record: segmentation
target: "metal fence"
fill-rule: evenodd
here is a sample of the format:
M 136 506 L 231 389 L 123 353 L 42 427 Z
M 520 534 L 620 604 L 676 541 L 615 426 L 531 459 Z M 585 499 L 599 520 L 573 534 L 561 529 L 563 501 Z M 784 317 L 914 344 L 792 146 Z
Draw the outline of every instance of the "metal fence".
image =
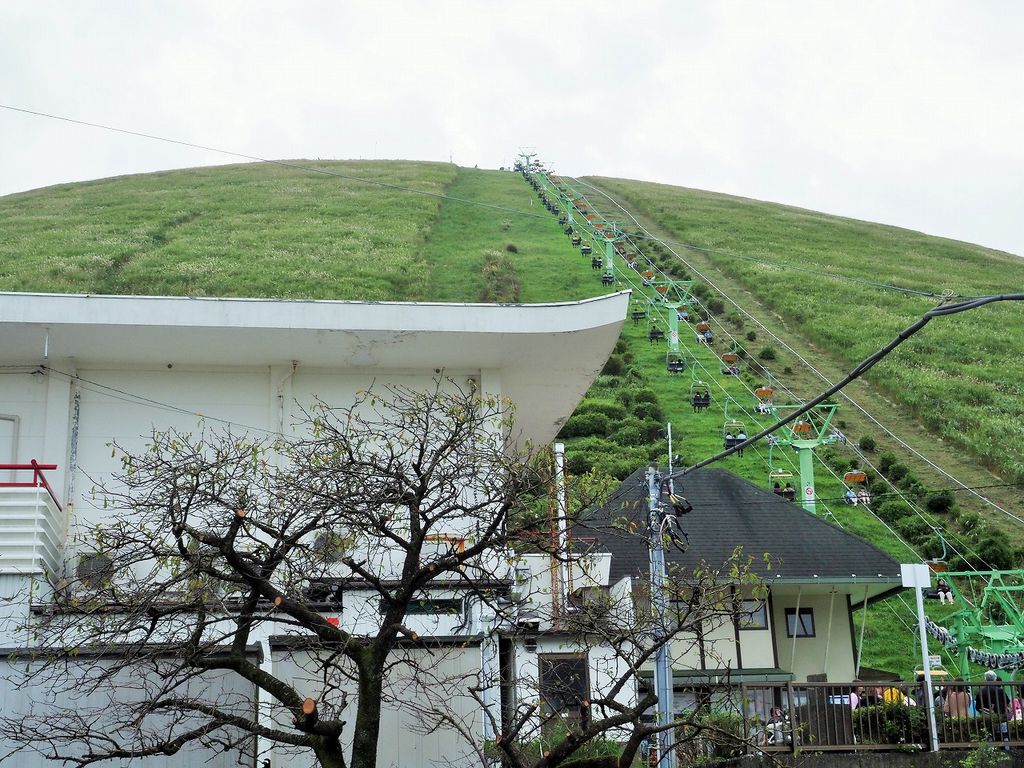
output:
M 896 683 L 879 685 L 859 683 L 780 683 L 744 684 L 739 687 L 736 716 L 747 751 L 779 752 L 804 750 L 825 751 L 930 749 L 929 706 L 934 709 L 937 738 L 940 748 L 967 748 L 985 740 L 1009 747 L 1024 747 L 1024 686 L 996 682 L 970 683 L 955 681 L 934 686 L 935 698 L 929 702 L 923 683 Z

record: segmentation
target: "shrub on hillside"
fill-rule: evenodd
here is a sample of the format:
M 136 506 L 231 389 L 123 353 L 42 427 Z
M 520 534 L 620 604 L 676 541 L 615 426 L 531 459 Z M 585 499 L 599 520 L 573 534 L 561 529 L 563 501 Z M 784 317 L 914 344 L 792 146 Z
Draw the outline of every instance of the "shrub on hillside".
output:
M 952 492 L 948 490 L 942 490 L 933 492 L 928 495 L 925 503 L 928 511 L 934 514 L 947 514 L 952 510 L 955 500 Z
M 609 428 L 609 419 L 603 413 L 576 413 L 568 419 L 560 431 L 560 437 L 567 438 L 591 436 L 604 436 L 608 434 Z
M 879 470 L 882 474 L 888 475 L 889 468 L 894 464 L 898 462 L 898 458 L 894 452 L 886 451 L 879 456 L 878 466 Z
M 635 416 L 642 420 L 652 420 L 661 423 L 665 420 L 663 411 L 659 403 L 653 403 L 642 401 L 635 404 L 633 408 L 633 412 Z
M 904 517 L 896 521 L 893 527 L 902 538 L 913 545 L 918 546 L 925 542 L 933 533 L 932 529 L 925 520 L 916 515 Z
M 643 423 L 636 419 L 629 419 L 624 421 L 618 429 L 617 428 L 610 438 L 619 445 L 624 446 L 640 446 L 644 444 L 645 440 L 645 434 Z
M 625 418 L 627 413 L 626 408 L 617 402 L 601 399 L 585 399 L 579 406 L 574 414 L 593 413 L 599 413 L 604 415 L 611 420 L 620 420 Z
M 724 312 L 725 306 L 723 302 L 719 299 L 710 299 L 705 305 L 708 311 L 714 315 L 718 315 Z
M 774 348 L 770 346 L 765 346 L 767 347 L 762 348 L 758 354 L 758 358 L 761 360 L 768 361 L 776 360 L 777 356 Z
M 975 512 L 962 512 L 957 519 L 957 523 L 962 532 L 966 533 L 970 533 L 977 530 L 980 525 L 980 516 Z
M 632 447 L 620 446 L 595 458 L 593 469 L 620 480 L 624 479 L 630 474 L 639 468 L 645 466 L 648 462 L 646 451 L 643 447 Z
M 757 335 L 755 331 L 751 330 L 752 331 L 747 332 L 746 337 L 747 341 L 752 342 L 756 341 Z
M 514 264 L 508 256 L 498 251 L 489 251 L 484 254 L 484 260 L 481 268 L 482 286 L 479 296 L 480 302 L 495 303 L 519 303 L 521 286 Z
M 988 567 L 999 570 L 1015 568 L 1014 550 L 1002 535 L 992 531 L 985 534 L 978 543 L 977 550 L 978 556 L 983 562 L 983 567 Z
M 510 253 L 518 253 L 518 249 L 516 245 L 511 243 L 507 245 L 505 250 Z
M 899 485 L 905 494 L 918 502 L 923 502 L 926 498 L 928 494 L 928 488 L 913 475 L 909 473 L 900 481 Z
M 858 442 L 858 446 L 862 451 L 873 452 L 877 449 L 877 444 L 874 438 L 869 435 L 863 435 Z
M 601 372 L 603 375 L 616 376 L 620 376 L 625 373 L 626 367 L 621 357 L 617 355 L 611 355 L 606 362 Z
M 907 476 L 909 470 L 904 464 L 897 462 L 889 465 L 888 469 L 884 471 L 887 478 L 891 483 L 897 484 Z
M 657 394 L 651 389 L 643 388 L 645 389 L 638 389 L 635 393 L 634 399 L 636 403 L 649 403 L 658 404 L 658 399 Z
M 876 510 L 876 515 L 887 523 L 891 525 L 904 518 L 914 514 L 913 508 L 901 499 L 892 499 L 879 504 Z
M 655 462 L 660 465 L 666 464 L 668 452 L 668 442 L 665 438 L 656 442 L 648 447 L 648 457 L 649 461 Z M 676 462 L 676 469 L 680 465 Z

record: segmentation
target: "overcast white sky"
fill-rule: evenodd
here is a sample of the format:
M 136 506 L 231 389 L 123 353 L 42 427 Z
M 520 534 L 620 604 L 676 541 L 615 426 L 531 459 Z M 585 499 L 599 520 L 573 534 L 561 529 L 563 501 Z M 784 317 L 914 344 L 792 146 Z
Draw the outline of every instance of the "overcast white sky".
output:
M 1014 1 L 833 2 L 643 2 L 523 2 L 289 2 L 2 0 L 0 4 L 0 103 L 272 158 L 409 158 L 494 167 L 510 164 L 520 146 L 532 146 L 561 173 L 606 175 L 650 180 L 758 198 L 902 226 L 1024 254 L 1024 4 Z M 0 110 L 0 195 L 63 182 L 160 169 L 233 162 L 229 157 Z

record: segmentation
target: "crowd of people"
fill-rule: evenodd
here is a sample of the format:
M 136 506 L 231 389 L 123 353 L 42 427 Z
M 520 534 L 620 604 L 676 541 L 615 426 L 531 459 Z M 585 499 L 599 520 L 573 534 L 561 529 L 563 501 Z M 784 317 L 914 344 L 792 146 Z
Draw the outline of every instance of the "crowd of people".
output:
M 1024 721 L 1024 683 L 999 684 L 997 672 L 990 670 L 984 674 L 984 685 L 968 684 L 961 680 L 955 680 L 933 686 L 933 706 L 937 715 L 960 722 L 976 719 L 994 740 L 1008 740 L 1010 732 L 1008 723 L 1012 721 Z M 846 689 L 829 688 L 828 704 L 848 706 L 852 710 L 877 706 L 893 706 L 918 707 L 928 700 L 924 675 L 919 673 L 915 686 L 897 684 L 861 685 Z M 790 743 L 793 731 L 788 713 L 775 705 L 767 717 L 762 715 L 754 735 L 760 745 Z

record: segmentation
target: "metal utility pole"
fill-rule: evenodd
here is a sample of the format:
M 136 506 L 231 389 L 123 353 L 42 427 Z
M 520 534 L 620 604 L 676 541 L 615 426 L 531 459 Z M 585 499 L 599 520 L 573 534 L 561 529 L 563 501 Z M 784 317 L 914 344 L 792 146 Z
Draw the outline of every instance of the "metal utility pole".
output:
M 653 464 L 647 470 L 649 502 L 649 523 L 651 531 L 651 572 L 652 598 L 656 611 L 656 620 L 660 623 L 655 633 L 655 641 L 659 643 L 655 659 L 655 692 L 658 700 L 656 722 L 662 729 L 657 736 L 659 768 L 674 768 L 673 735 L 669 726 L 672 721 L 673 690 L 669 651 L 670 638 L 666 632 L 665 625 L 668 610 L 665 592 L 665 565 L 662 532 L 663 511 L 661 503 L 660 478 Z
M 916 598 L 922 659 L 922 666 L 925 679 L 926 693 L 926 701 L 917 703 L 919 707 L 927 707 L 931 750 L 938 753 L 939 747 L 937 729 L 935 717 L 934 694 L 932 678 L 929 660 L 923 597 L 923 589 L 931 587 L 931 575 L 928 566 L 922 563 L 901 564 L 902 586 L 914 588 Z

